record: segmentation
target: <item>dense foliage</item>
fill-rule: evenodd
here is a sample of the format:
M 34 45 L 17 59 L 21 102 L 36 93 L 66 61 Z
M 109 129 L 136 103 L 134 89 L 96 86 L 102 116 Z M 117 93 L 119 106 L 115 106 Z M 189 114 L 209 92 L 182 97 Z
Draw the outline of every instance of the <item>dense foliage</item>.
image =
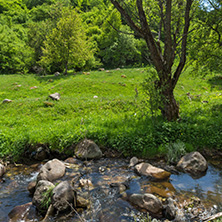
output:
M 0 0 L 0 62 L 1 68 L 0 73 L 4 74 L 11 73 L 19 73 L 35 72 L 44 74 L 58 71 L 67 73 L 67 69 L 92 69 L 99 66 L 103 66 L 111 68 L 121 66 L 140 66 L 148 63 L 147 58 L 148 52 L 144 48 L 144 42 L 133 35 L 125 35 L 117 30 L 125 31 L 129 31 L 123 23 L 119 14 L 111 6 L 109 1 L 95 0 L 86 1 L 54 0 L 43 0 L 39 1 L 29 0 L 12 0 L 8 1 Z

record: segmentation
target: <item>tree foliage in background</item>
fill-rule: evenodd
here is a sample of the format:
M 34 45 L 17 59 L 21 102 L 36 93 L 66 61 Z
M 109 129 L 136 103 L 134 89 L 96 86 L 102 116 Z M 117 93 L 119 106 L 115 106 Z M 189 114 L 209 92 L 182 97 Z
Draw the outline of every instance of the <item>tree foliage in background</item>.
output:
M 192 29 L 194 29 L 192 36 L 190 40 L 190 59 L 194 62 L 195 68 L 203 73 L 215 71 L 221 71 L 222 67 L 222 8 L 222 2 L 218 0 L 211 0 L 205 1 L 205 5 L 203 5 L 197 9 L 197 15 L 195 20 L 192 24 Z
M 87 41 L 83 25 L 79 16 L 75 10 L 67 9 L 62 12 L 62 15 L 58 22 L 56 26 L 48 35 L 44 43 L 43 55 L 39 63 L 51 70 L 49 71 L 64 71 L 65 75 L 67 72 L 68 68 L 80 68 L 85 66 L 87 60 L 93 59 L 93 52 L 91 48 L 90 41 Z

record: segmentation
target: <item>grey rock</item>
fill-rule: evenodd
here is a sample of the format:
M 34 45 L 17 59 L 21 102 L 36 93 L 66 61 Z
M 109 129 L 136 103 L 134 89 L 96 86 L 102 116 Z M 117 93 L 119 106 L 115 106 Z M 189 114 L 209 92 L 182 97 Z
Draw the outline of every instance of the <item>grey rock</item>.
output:
M 36 181 L 32 181 L 28 184 L 27 189 L 31 195 L 34 195 L 36 184 L 37 186 L 37 182 Z
M 6 169 L 4 165 L 0 163 L 0 178 L 3 176 L 6 171 Z
M 52 200 L 52 205 L 56 210 L 60 212 L 66 210 L 71 208 L 69 207 L 75 207 L 76 205 L 76 192 L 73 190 L 68 181 L 64 181 L 59 184 L 53 189 Z
M 186 155 L 181 158 L 177 165 L 177 167 L 185 172 L 189 173 L 194 176 L 198 176 L 198 175 L 203 173 L 206 172 L 207 168 L 208 168 L 208 164 L 206 160 L 200 153 L 195 151 L 196 152 L 192 152 Z
M 32 201 L 33 205 L 35 205 L 38 210 L 42 212 L 46 212 L 47 210 L 47 206 L 42 203 L 44 203 L 46 202 L 48 197 L 45 195 L 48 190 L 54 188 L 54 184 L 48 181 L 44 180 L 39 180 L 41 181 L 38 181 Z
M 55 94 L 50 94 L 49 97 L 54 100 L 60 100 L 60 96 L 61 97 L 59 93 L 53 93 Z
M 130 160 L 129 168 L 130 167 L 134 167 L 137 163 L 138 165 L 139 161 L 137 157 L 132 157 Z
M 24 221 L 25 218 L 32 204 L 32 202 L 28 202 L 30 203 L 26 203 L 26 204 L 14 207 L 9 213 L 8 215 L 10 219 L 10 222 L 23 221 Z
M 98 159 L 102 157 L 102 152 L 96 143 L 90 140 L 86 139 L 85 139 L 77 145 L 75 149 L 75 154 L 77 158 L 82 159 Z
M 162 202 L 155 196 L 152 194 L 132 194 L 129 199 L 131 203 L 138 206 L 143 209 L 145 209 L 150 213 L 153 215 L 158 216 L 162 216 L 162 212 L 163 208 Z
M 54 159 L 47 162 L 47 163 L 43 165 L 37 177 L 37 181 L 44 180 L 46 180 L 51 181 L 51 182 L 64 176 L 65 172 L 65 164 L 57 159 Z
M 177 210 L 173 199 L 171 198 L 169 198 L 167 199 L 168 203 L 165 208 L 165 217 L 170 220 L 173 220 L 176 216 L 176 214 Z

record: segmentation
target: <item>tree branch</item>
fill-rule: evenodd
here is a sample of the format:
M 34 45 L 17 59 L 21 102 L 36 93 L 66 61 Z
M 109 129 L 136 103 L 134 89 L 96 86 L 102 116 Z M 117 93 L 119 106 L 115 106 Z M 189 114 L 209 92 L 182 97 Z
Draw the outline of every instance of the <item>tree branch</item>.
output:
M 187 0 L 186 4 L 185 15 L 185 22 L 184 27 L 182 40 L 181 53 L 179 65 L 178 65 L 176 70 L 173 76 L 172 82 L 172 86 L 174 90 L 180 75 L 184 67 L 186 60 L 186 53 L 187 39 L 188 33 L 190 22 L 190 12 L 193 1 L 194 0 Z

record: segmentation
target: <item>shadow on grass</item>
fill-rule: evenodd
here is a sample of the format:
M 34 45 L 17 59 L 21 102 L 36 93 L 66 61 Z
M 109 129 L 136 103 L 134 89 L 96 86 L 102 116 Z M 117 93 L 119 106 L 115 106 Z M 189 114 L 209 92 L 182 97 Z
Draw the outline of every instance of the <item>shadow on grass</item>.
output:
M 211 88 L 215 88 L 215 87 L 220 90 L 222 90 L 222 75 L 218 75 L 216 76 L 215 76 L 208 80 L 208 82 L 211 86 Z
M 39 81 L 40 83 L 43 82 L 52 82 L 56 80 L 66 79 L 70 79 L 68 78 L 78 75 L 82 74 L 81 73 L 77 73 L 73 72 L 74 73 L 68 73 L 67 75 L 61 74 L 57 76 L 53 75 L 35 75 L 35 79 Z

